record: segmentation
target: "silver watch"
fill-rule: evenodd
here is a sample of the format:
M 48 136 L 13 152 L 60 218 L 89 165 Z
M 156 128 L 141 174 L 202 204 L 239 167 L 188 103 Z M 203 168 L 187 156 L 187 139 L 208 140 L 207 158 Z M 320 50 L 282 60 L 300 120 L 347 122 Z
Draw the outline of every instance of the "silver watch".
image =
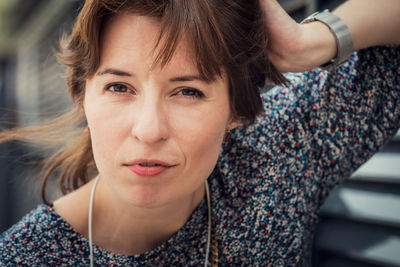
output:
M 333 14 L 327 9 L 321 12 L 317 12 L 311 15 L 302 21 L 301 24 L 307 23 L 315 21 L 319 21 L 327 25 L 330 30 L 333 34 L 335 38 L 337 46 L 337 53 L 335 58 L 324 64 L 321 67 L 325 69 L 330 70 L 334 69 L 346 61 L 350 56 L 353 51 L 353 41 L 351 33 L 349 29 L 346 25 L 340 18 Z

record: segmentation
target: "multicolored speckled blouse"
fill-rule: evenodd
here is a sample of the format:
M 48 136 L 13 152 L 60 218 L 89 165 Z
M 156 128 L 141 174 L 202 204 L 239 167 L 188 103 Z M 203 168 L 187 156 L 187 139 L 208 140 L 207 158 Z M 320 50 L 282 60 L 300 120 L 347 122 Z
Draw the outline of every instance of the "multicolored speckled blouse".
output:
M 354 54 L 348 62 L 332 73 L 317 69 L 306 73 L 288 74 L 289 86 L 277 86 L 262 96 L 264 101 L 264 112 L 250 127 L 234 129 L 224 142 L 218 163 L 209 179 L 212 195 L 213 226 L 219 250 L 219 266 L 308 266 L 313 231 L 317 221 L 319 208 L 331 189 L 349 175 L 383 145 L 385 141 L 393 135 L 400 126 L 400 47 L 366 49 Z M 89 266 L 89 250 L 88 241 L 78 233 L 49 206 L 41 205 L 0 236 L 0 266 Z M 127 256 L 111 253 L 99 247 L 94 249 L 97 266 L 202 266 L 205 256 L 207 229 L 207 206 L 204 200 L 182 228 L 166 242 L 153 250 L 140 255 Z

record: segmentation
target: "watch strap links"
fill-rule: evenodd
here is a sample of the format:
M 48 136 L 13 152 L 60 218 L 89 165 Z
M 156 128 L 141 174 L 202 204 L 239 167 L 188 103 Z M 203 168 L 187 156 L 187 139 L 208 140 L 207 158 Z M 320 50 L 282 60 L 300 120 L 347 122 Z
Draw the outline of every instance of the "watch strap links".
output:
M 319 21 L 325 24 L 330 30 L 334 36 L 336 41 L 337 49 L 337 53 L 335 58 L 326 63 L 320 66 L 328 70 L 332 70 L 346 61 L 350 56 L 353 51 L 353 41 L 351 33 L 349 29 L 345 23 L 338 17 L 326 9 L 321 12 L 317 12 L 308 17 L 301 22 L 301 24 L 307 23 L 315 21 Z

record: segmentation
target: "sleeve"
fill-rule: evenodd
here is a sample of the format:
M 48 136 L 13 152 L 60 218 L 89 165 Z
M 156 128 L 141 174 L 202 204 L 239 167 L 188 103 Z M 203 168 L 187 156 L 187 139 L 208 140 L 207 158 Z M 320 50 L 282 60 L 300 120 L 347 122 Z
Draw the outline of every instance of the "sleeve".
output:
M 384 145 L 396 132 L 400 125 L 400 47 L 374 47 L 355 52 L 347 63 L 332 72 L 328 72 L 318 69 L 303 74 L 292 87 L 296 92 L 300 107 L 303 111 L 302 118 L 311 137 L 313 162 L 321 175 L 316 180 L 320 200 L 324 199 L 333 187 L 347 177 Z
M 385 144 L 396 132 L 400 125 L 400 47 L 373 47 L 353 53 L 349 61 L 331 73 L 318 68 L 309 72 L 286 74 L 290 82 L 287 86 L 275 86 L 262 95 L 264 111 L 253 124 L 237 128 L 228 135 L 224 142 L 220 159 L 219 168 L 224 179 L 224 189 L 230 197 L 243 197 L 248 192 L 264 196 L 269 195 L 277 200 L 296 196 L 292 201 L 297 201 L 312 211 L 319 208 L 332 188 L 346 178 Z

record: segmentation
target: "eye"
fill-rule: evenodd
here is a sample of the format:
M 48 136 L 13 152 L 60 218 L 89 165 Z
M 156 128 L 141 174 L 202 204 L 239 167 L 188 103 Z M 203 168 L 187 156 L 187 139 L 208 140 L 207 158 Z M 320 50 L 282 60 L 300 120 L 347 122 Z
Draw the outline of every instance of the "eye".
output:
M 129 87 L 121 83 L 113 83 L 106 86 L 105 90 L 110 92 L 113 93 L 122 94 L 134 92 L 132 90 L 128 88 Z
M 199 90 L 194 88 L 186 87 L 184 88 L 183 88 L 177 93 L 185 96 L 195 98 L 203 98 L 204 96 L 204 94 Z

